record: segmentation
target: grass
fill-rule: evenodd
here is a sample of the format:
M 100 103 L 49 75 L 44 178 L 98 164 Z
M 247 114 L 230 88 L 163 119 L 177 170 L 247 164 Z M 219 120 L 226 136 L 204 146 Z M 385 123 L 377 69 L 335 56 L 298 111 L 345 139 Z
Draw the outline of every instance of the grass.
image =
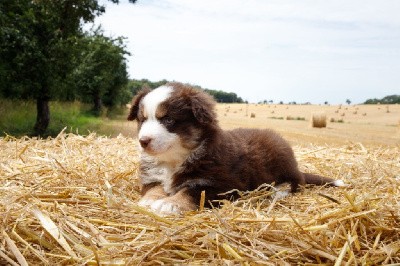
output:
M 301 117 L 297 116 L 297 117 L 288 116 L 287 115 L 286 120 L 292 120 L 305 121 L 306 120 L 305 117 Z
M 97 117 L 90 113 L 91 105 L 78 102 L 62 102 L 52 101 L 50 104 L 50 123 L 45 135 L 45 136 L 55 136 L 63 129 L 67 126 L 67 132 L 72 132 L 85 135 L 95 130 L 99 134 L 109 135 L 113 133 L 109 127 L 103 127 L 104 123 L 109 118 L 103 117 Z M 34 101 L 25 101 L 0 99 L 0 136 L 10 135 L 18 137 L 19 136 L 31 136 L 33 133 L 33 129 L 36 119 L 36 106 Z M 118 116 L 119 111 L 113 111 L 112 117 Z
M 332 118 L 331 117 L 330 122 L 335 123 L 344 123 L 344 120 L 342 119 L 336 119 Z
M 274 116 L 270 117 L 267 118 L 271 119 L 284 120 L 284 117 L 279 117 Z
M 36 112 L 34 109 L 34 102 L 15 101 L 11 101 L 2 99 L 0 101 L 0 135 L 3 136 L 7 134 L 16 136 L 31 135 L 35 122 Z

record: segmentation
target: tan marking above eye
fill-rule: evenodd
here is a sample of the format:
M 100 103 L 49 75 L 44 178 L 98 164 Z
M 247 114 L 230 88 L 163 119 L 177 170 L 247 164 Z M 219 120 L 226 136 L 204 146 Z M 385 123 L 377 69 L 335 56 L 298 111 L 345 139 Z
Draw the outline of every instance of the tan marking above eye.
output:
M 164 115 L 165 117 L 167 113 L 167 109 L 162 105 L 159 105 L 156 110 L 156 114 L 155 115 L 157 119 L 160 119 L 164 117 Z

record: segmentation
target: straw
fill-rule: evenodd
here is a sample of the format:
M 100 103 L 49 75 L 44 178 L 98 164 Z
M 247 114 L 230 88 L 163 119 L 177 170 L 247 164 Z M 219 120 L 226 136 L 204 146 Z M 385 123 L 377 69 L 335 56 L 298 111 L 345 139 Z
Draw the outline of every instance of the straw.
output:
M 350 143 L 346 145 L 293 146 L 301 170 L 343 180 L 348 186 L 339 188 L 326 186 L 306 186 L 297 193 L 281 198 L 276 196 L 276 190 L 264 185 L 252 192 L 241 192 L 242 198 L 235 202 L 223 201 L 220 208 L 208 209 L 203 207 L 204 195 L 200 210 L 185 213 L 180 216 L 161 216 L 137 205 L 140 195 L 140 188 L 138 180 L 139 158 L 135 139 L 123 137 L 111 138 L 91 134 L 86 137 L 62 132 L 57 137 L 47 139 L 3 137 L 0 141 L 0 261 L 12 265 L 58 265 L 62 264 L 95 265 L 153 265 L 166 264 L 207 265 L 291 265 L 295 264 L 362 265 L 400 264 L 400 146 L 371 147 L 360 143 Z

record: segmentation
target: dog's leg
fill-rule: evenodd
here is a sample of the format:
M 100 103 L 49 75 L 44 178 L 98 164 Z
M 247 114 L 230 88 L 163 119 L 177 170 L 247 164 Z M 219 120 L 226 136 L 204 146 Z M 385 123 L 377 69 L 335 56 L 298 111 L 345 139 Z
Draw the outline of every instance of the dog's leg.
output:
M 157 183 L 150 183 L 152 184 L 147 184 L 142 186 L 141 192 L 143 197 L 139 200 L 138 205 L 143 207 L 147 206 L 151 206 L 154 202 L 160 199 L 164 198 L 168 196 L 164 190 L 161 184 Z
M 185 211 L 196 210 L 197 207 L 192 198 L 188 193 L 187 189 L 182 189 L 175 194 L 171 196 L 159 199 L 153 202 L 150 207 L 155 212 L 162 215 L 175 214 L 180 214 Z

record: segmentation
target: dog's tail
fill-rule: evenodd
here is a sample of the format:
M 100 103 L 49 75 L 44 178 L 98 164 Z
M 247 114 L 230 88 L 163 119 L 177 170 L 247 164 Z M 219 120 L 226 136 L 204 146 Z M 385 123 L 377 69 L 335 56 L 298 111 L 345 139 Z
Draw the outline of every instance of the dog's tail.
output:
M 331 178 L 325 177 L 319 175 L 307 173 L 302 173 L 306 184 L 312 184 L 321 186 L 324 185 L 328 185 L 332 186 L 341 187 L 345 186 L 345 183 L 341 180 L 335 180 Z

